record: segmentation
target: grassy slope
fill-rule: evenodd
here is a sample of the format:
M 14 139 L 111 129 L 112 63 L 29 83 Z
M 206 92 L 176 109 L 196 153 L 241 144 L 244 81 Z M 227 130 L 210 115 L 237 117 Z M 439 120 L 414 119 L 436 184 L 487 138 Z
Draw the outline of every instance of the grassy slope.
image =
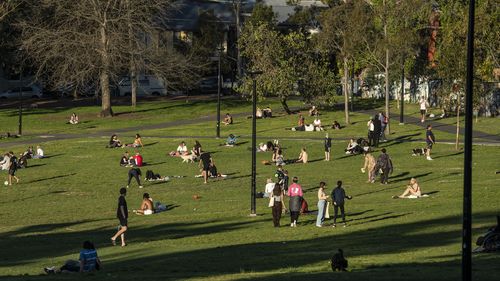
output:
M 148 191 L 153 198 L 173 206 L 171 211 L 148 217 L 130 216 L 129 247 L 109 247 L 108 239 L 116 229 L 117 221 L 114 216 L 118 188 L 125 184 L 127 170 L 117 165 L 122 149 L 104 149 L 105 138 L 84 138 L 68 141 L 51 142 L 43 145 L 51 158 L 30 161 L 31 167 L 18 173 L 22 180 L 22 184 L 0 189 L 0 249 L 0 279 L 27 280 L 22 274 L 38 275 L 43 266 L 60 264 L 70 258 L 75 258 L 82 241 L 88 239 L 95 241 L 105 265 L 105 272 L 89 277 L 99 281 L 103 275 L 124 280 L 135 280 L 144 274 L 163 279 L 224 280 L 324 280 L 332 277 L 327 261 L 337 248 L 343 248 L 349 259 L 353 273 L 333 276 L 335 280 L 385 280 L 390 276 L 395 279 L 416 280 L 438 276 L 443 280 L 457 280 L 460 275 L 460 244 L 462 176 L 462 154 L 454 151 L 452 146 L 436 144 L 433 163 L 421 157 L 411 157 L 410 151 L 416 144 L 390 142 L 385 144 L 396 166 L 389 185 L 365 184 L 366 175 L 359 173 L 363 158 L 343 156 L 344 143 L 333 143 L 334 160 L 330 163 L 319 161 L 323 156 L 321 141 L 282 140 L 287 158 L 297 157 L 301 145 L 307 147 L 313 161 L 306 165 L 287 165 L 290 175 L 299 177 L 311 210 L 316 210 L 316 188 L 320 180 L 327 181 L 329 191 L 338 179 L 342 179 L 349 194 L 355 197 L 347 206 L 349 228 L 314 228 L 315 215 L 301 216 L 299 228 L 273 228 L 266 200 L 257 200 L 259 217 L 249 218 L 250 156 L 249 143 L 233 148 L 218 146 L 222 141 L 203 139 L 204 150 L 212 151 L 219 170 L 230 175 L 229 179 L 210 183 L 206 186 L 192 176 L 198 172 L 196 164 L 180 163 L 179 159 L 168 157 L 164 154 L 175 148 L 180 139 L 144 138 L 149 145 L 141 150 L 150 166 L 141 170 L 151 169 L 163 175 L 184 175 L 188 177 L 172 179 L 169 183 L 147 184 L 145 190 L 139 190 L 134 183 L 128 193 L 129 209 L 138 207 L 142 192 Z M 474 146 L 474 239 L 492 224 L 499 205 L 496 174 L 498 147 Z M 478 280 L 494 280 L 498 274 L 498 255 L 474 255 L 474 273 Z M 418 177 L 424 192 L 433 192 L 432 197 L 419 200 L 391 200 L 390 196 L 401 192 L 410 177 Z M 259 127 L 271 136 L 283 136 L 292 132 L 276 129 L 286 123 L 295 123 L 295 117 L 259 121 Z M 213 129 L 192 125 L 175 131 L 180 135 L 210 135 Z M 258 164 L 258 187 L 262 190 L 266 178 L 273 175 L 275 167 Z M 364 131 L 364 116 L 359 116 L 361 128 L 335 131 L 345 136 Z M 249 135 L 249 122 L 232 126 L 235 132 Z M 270 154 L 259 152 L 257 161 L 270 159 Z M 419 135 L 409 129 L 409 138 L 420 139 Z M 142 135 L 164 135 L 163 130 Z M 10 147 L 17 153 L 25 147 Z M 201 195 L 201 200 L 192 200 L 194 194 Z M 281 221 L 284 226 L 289 220 L 286 215 Z M 33 276 L 28 279 L 41 280 L 45 278 Z M 294 134 L 311 136 L 300 131 Z M 59 275 L 58 279 L 72 278 Z

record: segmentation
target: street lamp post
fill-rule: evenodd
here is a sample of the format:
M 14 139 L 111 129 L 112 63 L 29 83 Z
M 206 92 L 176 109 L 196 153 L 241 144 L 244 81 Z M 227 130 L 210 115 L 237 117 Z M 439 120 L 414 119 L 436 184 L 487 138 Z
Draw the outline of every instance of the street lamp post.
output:
M 19 94 L 19 106 L 18 113 L 19 117 L 18 122 L 18 135 L 21 136 L 22 134 L 22 87 L 22 70 L 21 68 L 20 74 L 19 81 L 20 79 Z
M 252 167 L 251 188 L 251 212 L 250 216 L 256 216 L 256 119 L 257 101 L 256 80 L 256 76 L 262 74 L 262 71 L 255 70 L 247 73 L 252 76 L 253 84 L 253 89 L 252 100 L 253 104 L 252 119 Z
M 402 68 L 401 84 L 401 88 L 400 107 L 400 125 L 404 125 L 404 96 L 405 92 L 404 87 L 405 80 L 404 73 L 404 59 L 403 61 Z
M 219 47 L 217 48 L 218 52 L 218 76 L 217 105 L 217 120 L 216 137 L 219 138 L 220 138 L 220 113 L 221 93 L 221 53 L 223 49 L 222 47 Z

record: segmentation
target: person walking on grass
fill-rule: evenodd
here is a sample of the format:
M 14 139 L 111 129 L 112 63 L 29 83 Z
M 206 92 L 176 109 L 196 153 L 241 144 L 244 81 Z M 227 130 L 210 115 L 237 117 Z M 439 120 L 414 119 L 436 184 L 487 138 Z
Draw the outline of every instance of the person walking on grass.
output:
M 199 166 L 201 169 L 202 167 L 202 174 L 204 181 L 205 184 L 207 184 L 207 181 L 209 176 L 210 166 L 215 164 L 209 152 L 203 152 L 200 157 Z
M 421 118 L 421 123 L 424 123 L 427 111 L 427 107 L 429 107 L 429 103 L 427 101 L 424 96 L 421 96 L 421 98 L 419 102 Z
M 18 167 L 18 160 L 14 153 L 11 150 L 9 153 L 10 158 L 9 162 L 10 161 L 8 172 L 8 185 L 11 186 L 12 184 L 12 180 L 15 179 L 18 184 L 20 179 L 15 175 Z
M 127 203 L 125 199 L 126 194 L 128 189 L 124 188 L 120 188 L 120 196 L 118 200 L 117 215 L 120 224 L 119 229 L 116 234 L 112 237 L 111 238 L 112 245 L 116 245 L 116 240 L 119 236 L 121 239 L 121 246 L 123 247 L 127 245 L 125 241 L 125 232 L 127 231 L 128 227 L 128 212 Z
M 139 188 L 143 188 L 143 187 L 140 181 L 140 177 L 142 174 L 141 170 L 138 168 L 131 168 L 128 173 L 128 182 L 126 188 L 129 188 L 129 186 L 133 177 L 136 181 L 139 187 Z
M 325 193 L 325 189 L 326 183 L 324 182 L 320 182 L 320 184 L 317 196 L 318 196 L 318 212 L 317 216 L 316 225 L 318 227 L 322 227 L 323 222 L 324 222 L 327 204 L 326 200 L 330 197 Z
M 280 221 L 282 213 L 284 209 L 284 191 L 279 184 L 275 184 L 270 196 L 272 201 L 273 199 L 272 214 L 274 227 L 280 227 Z
M 367 183 L 373 183 L 375 179 L 375 175 L 376 171 L 375 172 L 376 161 L 374 157 L 370 152 L 371 151 L 364 151 L 364 165 L 361 169 L 362 173 L 368 172 L 368 178 Z
M 291 222 L 290 226 L 292 227 L 296 227 L 300 212 L 301 208 L 303 192 L 301 187 L 298 183 L 298 179 L 297 177 L 293 177 L 292 181 L 293 183 L 289 186 L 287 194 L 290 198 L 289 203 L 289 208 L 290 212 Z
M 432 131 L 432 125 L 428 124 L 430 125 L 427 125 L 426 136 L 426 142 L 427 146 L 426 155 L 427 160 L 433 160 L 431 157 L 431 152 L 432 148 L 435 143 L 435 137 Z
M 334 207 L 334 221 L 332 227 L 336 227 L 336 222 L 338 215 L 338 210 L 340 209 L 343 225 L 343 227 L 346 227 L 345 214 L 345 207 L 344 209 L 345 200 L 343 199 L 352 199 L 352 196 L 350 196 L 346 195 L 345 191 L 342 187 L 342 181 L 339 180 L 337 183 L 337 187 L 332 191 L 331 195 Z
M 329 137 L 328 132 L 325 136 L 324 142 L 325 154 L 325 161 L 330 161 L 330 156 L 332 143 L 332 139 Z
M 393 169 L 393 165 L 389 155 L 386 153 L 386 149 L 384 147 L 381 151 L 382 153 L 378 158 L 374 169 L 376 174 L 379 170 L 382 170 L 381 179 L 381 184 L 388 184 L 388 182 L 389 174 L 392 173 Z

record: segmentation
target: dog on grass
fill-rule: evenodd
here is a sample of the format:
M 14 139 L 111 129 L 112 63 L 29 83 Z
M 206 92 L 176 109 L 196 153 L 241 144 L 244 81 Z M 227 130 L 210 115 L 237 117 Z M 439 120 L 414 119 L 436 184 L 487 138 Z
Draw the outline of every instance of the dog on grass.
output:
M 182 162 L 183 163 L 194 163 L 194 161 L 196 158 L 197 157 L 193 154 L 188 154 L 190 155 L 183 155 L 179 156 L 183 159 Z
M 417 148 L 412 150 L 413 152 L 412 156 L 421 156 L 426 155 L 427 151 L 427 149 L 425 148 Z

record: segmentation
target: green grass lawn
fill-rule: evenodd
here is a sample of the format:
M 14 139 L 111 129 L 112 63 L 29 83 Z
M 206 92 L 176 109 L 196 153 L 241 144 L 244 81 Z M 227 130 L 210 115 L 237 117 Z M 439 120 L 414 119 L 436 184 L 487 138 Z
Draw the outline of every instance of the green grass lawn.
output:
M 463 154 L 451 145 L 437 144 L 433 152 L 434 161 L 426 161 L 424 157 L 411 157 L 411 149 L 421 145 L 409 142 L 390 141 L 381 145 L 387 149 L 396 167 L 388 185 L 366 184 L 366 175 L 360 172 L 363 162 L 362 156 L 345 156 L 345 142 L 334 142 L 331 162 L 323 162 L 323 133 L 290 132 L 282 128 L 296 124 L 296 115 L 258 121 L 259 142 L 280 137 L 287 159 L 296 158 L 302 146 L 308 148 L 310 163 L 286 165 L 291 176 L 298 176 L 311 210 L 317 210 L 317 188 L 320 181 L 326 181 L 329 193 L 337 180 L 343 180 L 346 191 L 354 198 L 346 204 L 348 228 L 330 228 L 331 220 L 327 220 L 325 228 L 315 228 L 315 214 L 300 216 L 298 228 L 286 227 L 290 217 L 283 216 L 279 230 L 272 227 L 271 212 L 265 199 L 257 199 L 257 217 L 249 217 L 251 160 L 249 138 L 243 138 L 240 146 L 230 148 L 219 145 L 224 141 L 207 138 L 200 139 L 204 150 L 212 152 L 219 171 L 229 175 L 228 179 L 210 182 L 206 185 L 193 175 L 200 173 L 196 164 L 182 163 L 180 159 L 166 156 L 183 139 L 191 146 L 195 139 L 163 138 L 167 136 L 212 136 L 215 130 L 207 122 L 174 128 L 141 132 L 147 145 L 140 150 L 148 165 L 142 168 L 144 174 L 148 168 L 162 175 L 182 175 L 165 183 L 146 183 L 144 189 L 138 189 L 134 182 L 129 189 L 127 197 L 130 210 L 139 207 L 143 192 L 149 192 L 153 198 L 170 206 L 172 210 L 146 217 L 129 214 L 128 247 L 110 246 L 109 239 L 116 230 L 118 222 L 115 215 L 119 188 L 126 184 L 127 169 L 118 165 L 121 154 L 128 149 L 104 149 L 108 137 L 90 137 L 48 142 L 43 145 L 49 158 L 29 161 L 30 168 L 17 171 L 22 183 L 0 189 L 0 280 L 46 280 L 42 270 L 43 266 L 60 265 L 67 259 L 76 259 L 83 240 L 93 240 L 104 263 L 103 271 L 86 276 L 84 280 L 137 280 L 143 277 L 155 280 L 458 280 L 460 276 Z M 499 204 L 498 177 L 498 147 L 474 146 L 473 182 L 473 240 L 494 224 Z M 473 256 L 474 280 L 496 280 L 500 274 L 498 254 L 482 254 Z M 425 194 L 430 192 L 430 197 L 416 200 L 393 200 L 391 196 L 402 192 L 410 177 L 417 177 Z M 339 131 L 329 131 L 336 139 L 366 133 L 366 115 L 352 114 L 354 125 Z M 349 260 L 351 273 L 332 274 L 328 261 L 337 248 L 342 248 Z M 275 167 L 260 164 L 262 160 L 270 160 L 271 153 L 257 153 L 257 187 L 263 191 L 266 179 L 274 175 Z M 401 140 L 419 140 L 423 138 L 420 128 L 404 125 L 393 129 L 397 132 L 390 138 Z M 250 119 L 237 119 L 235 125 L 222 128 L 223 135 L 233 132 L 250 136 Z M 329 111 L 322 119 L 341 119 L 342 113 Z M 13 145 L 3 149 L 20 153 L 26 146 Z M 73 280 L 75 276 L 59 275 L 50 279 Z M 102 120 L 102 128 L 111 128 L 108 122 L 118 122 L 113 119 Z M 59 129 L 48 125 L 39 129 L 49 131 Z M 39 117 L 52 119 L 47 112 Z M 304 139 L 286 139 L 295 135 Z M 200 199 L 194 200 L 192 195 L 200 195 Z M 175 121 L 176 114 L 168 117 Z M 310 140 L 311 135 L 320 139 Z

